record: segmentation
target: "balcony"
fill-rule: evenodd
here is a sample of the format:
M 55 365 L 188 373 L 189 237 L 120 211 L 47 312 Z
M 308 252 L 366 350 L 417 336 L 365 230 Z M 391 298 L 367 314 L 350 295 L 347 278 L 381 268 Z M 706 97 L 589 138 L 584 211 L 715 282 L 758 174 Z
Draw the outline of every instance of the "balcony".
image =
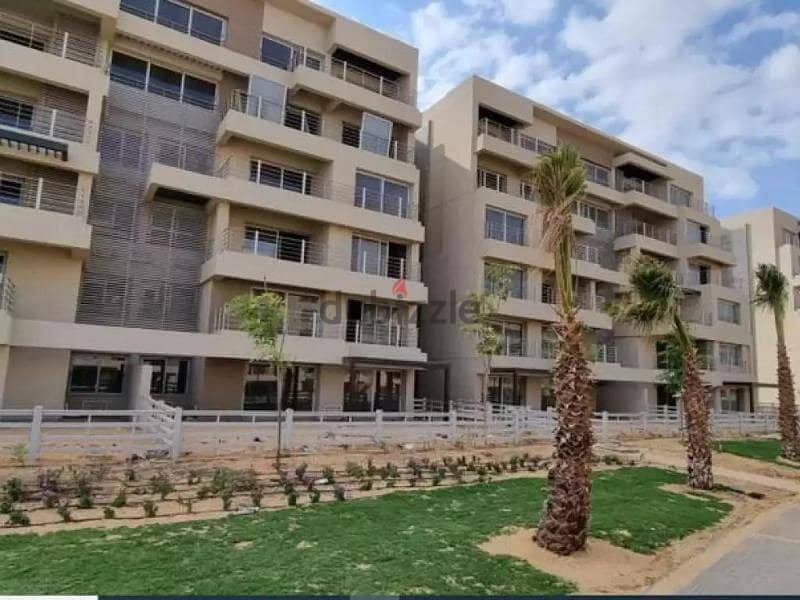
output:
M 264 241 L 248 236 L 243 229 L 227 229 L 219 239 L 209 241 L 207 259 L 202 268 L 201 277 L 203 281 L 213 277 L 226 277 L 251 281 L 263 281 L 266 274 L 269 283 L 366 296 L 374 295 L 380 298 L 419 303 L 427 302 L 427 289 L 420 281 L 419 265 L 408 264 L 404 259 L 394 257 L 380 258 L 366 254 L 354 259 L 350 254 L 298 236 L 281 237 L 280 233 Z M 404 281 L 405 296 L 398 287 L 398 281 Z
M 487 118 L 483 118 L 479 120 L 477 135 L 477 151 L 490 153 L 512 161 L 521 166 L 530 168 L 534 166 L 537 155 L 545 154 L 555 150 L 554 146 L 536 138 L 522 133 L 516 129 Z
M 686 254 L 687 258 L 703 258 L 716 263 L 727 266 L 736 266 L 736 260 L 731 250 L 730 241 L 728 237 L 714 238 L 710 233 L 704 232 L 693 232 L 689 234 L 687 241 Z
M 587 216 L 594 207 L 583 202 L 575 202 L 572 207 L 572 225 L 574 230 L 585 235 L 594 236 L 597 232 L 597 226 L 595 221 Z
M 617 237 L 614 242 L 614 251 L 622 251 L 636 248 L 671 259 L 678 259 L 677 233 L 669 228 L 655 226 L 651 224 L 636 220 L 620 222 L 617 228 Z
M 99 68 L 102 63 L 102 54 L 96 39 L 87 38 L 54 28 L 44 26 L 19 15 L 0 11 L 0 54 L 4 57 L 3 68 L 32 79 L 53 83 L 62 87 L 86 93 L 104 94 L 108 87 L 108 79 Z
M 678 219 L 678 208 L 665 200 L 661 191 L 654 183 L 639 178 L 631 177 L 624 177 L 619 171 L 615 179 L 617 190 L 623 194 L 623 200 L 626 205 L 639 207 L 673 219 Z
M 88 251 L 91 241 L 91 227 L 86 222 L 86 206 L 77 196 L 75 187 L 44 178 L 31 178 L 0 171 L 0 238 L 64 248 L 81 251 Z

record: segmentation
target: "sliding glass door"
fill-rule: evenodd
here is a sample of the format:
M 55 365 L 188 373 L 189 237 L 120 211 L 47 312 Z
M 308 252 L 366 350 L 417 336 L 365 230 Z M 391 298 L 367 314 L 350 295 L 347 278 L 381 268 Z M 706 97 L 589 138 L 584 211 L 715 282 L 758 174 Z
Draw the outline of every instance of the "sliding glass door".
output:
M 282 123 L 286 99 L 286 89 L 283 84 L 259 77 L 255 76 L 250 76 L 248 92 L 247 113 L 267 120 Z

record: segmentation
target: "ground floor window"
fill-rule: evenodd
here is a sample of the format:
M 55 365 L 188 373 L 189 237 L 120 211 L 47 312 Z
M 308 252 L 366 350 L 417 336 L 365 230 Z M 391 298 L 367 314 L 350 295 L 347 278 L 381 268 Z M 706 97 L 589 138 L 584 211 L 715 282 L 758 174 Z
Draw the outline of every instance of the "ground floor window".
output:
M 250 363 L 245 379 L 243 410 L 277 410 L 278 379 L 272 368 L 267 363 Z M 317 378 L 317 367 L 295 366 L 287 369 L 283 375 L 283 397 L 282 408 L 289 408 L 300 411 L 312 411 Z
M 742 388 L 720 388 L 720 407 L 723 412 L 734 412 L 742 410 L 744 391 Z
M 343 411 L 368 412 L 380 409 L 389 412 L 396 412 L 401 410 L 403 406 L 404 384 L 405 384 L 403 371 L 380 369 L 375 370 L 348 372 L 345 377 L 343 385 Z
M 489 401 L 496 404 L 520 406 L 525 404 L 525 378 L 519 376 L 515 378 L 513 374 L 498 374 L 489 376 L 488 390 Z
M 152 366 L 153 370 L 150 393 L 156 395 L 185 395 L 188 390 L 189 359 L 165 358 L 144 358 L 143 364 Z
M 126 358 L 123 356 L 95 355 L 87 355 L 77 354 L 72 356 L 70 371 L 69 390 L 72 393 L 97 394 L 122 394 L 124 373 Z

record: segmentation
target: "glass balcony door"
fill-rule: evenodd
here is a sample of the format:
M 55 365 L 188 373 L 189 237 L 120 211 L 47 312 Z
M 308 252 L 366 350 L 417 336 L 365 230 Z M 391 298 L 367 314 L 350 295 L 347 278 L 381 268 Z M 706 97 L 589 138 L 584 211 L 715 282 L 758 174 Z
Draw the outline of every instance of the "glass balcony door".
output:
M 278 123 L 282 123 L 286 102 L 286 87 L 280 83 L 256 76 L 251 75 L 249 80 L 248 95 L 247 112 L 252 115 Z

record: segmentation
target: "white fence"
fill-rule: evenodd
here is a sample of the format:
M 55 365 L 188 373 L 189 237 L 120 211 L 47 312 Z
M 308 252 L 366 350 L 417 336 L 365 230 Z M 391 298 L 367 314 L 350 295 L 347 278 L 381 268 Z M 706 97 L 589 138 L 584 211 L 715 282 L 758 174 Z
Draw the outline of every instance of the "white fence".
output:
M 227 452 L 251 449 L 272 450 L 277 446 L 278 415 L 277 411 L 236 411 L 184 410 L 144 397 L 136 410 L 55 410 L 38 407 L 26 410 L 0 410 L 0 442 L 23 448 L 28 459 L 35 462 L 40 455 L 147 453 L 177 458 L 186 446 L 193 450 L 215 445 Z M 557 416 L 552 409 L 544 411 L 518 407 L 459 403 L 458 408 L 445 412 L 403 412 L 283 411 L 280 421 L 282 448 L 287 450 L 318 451 L 326 448 L 378 446 L 385 444 L 428 444 L 475 440 L 478 444 L 487 436 L 493 443 L 520 443 L 524 441 L 546 441 L 551 440 Z M 683 427 L 681 415 L 674 409 L 659 409 L 640 413 L 593 413 L 592 422 L 596 440 L 604 441 L 621 436 L 652 435 L 679 436 Z M 712 413 L 712 429 L 716 435 L 773 434 L 778 429 L 775 413 Z

